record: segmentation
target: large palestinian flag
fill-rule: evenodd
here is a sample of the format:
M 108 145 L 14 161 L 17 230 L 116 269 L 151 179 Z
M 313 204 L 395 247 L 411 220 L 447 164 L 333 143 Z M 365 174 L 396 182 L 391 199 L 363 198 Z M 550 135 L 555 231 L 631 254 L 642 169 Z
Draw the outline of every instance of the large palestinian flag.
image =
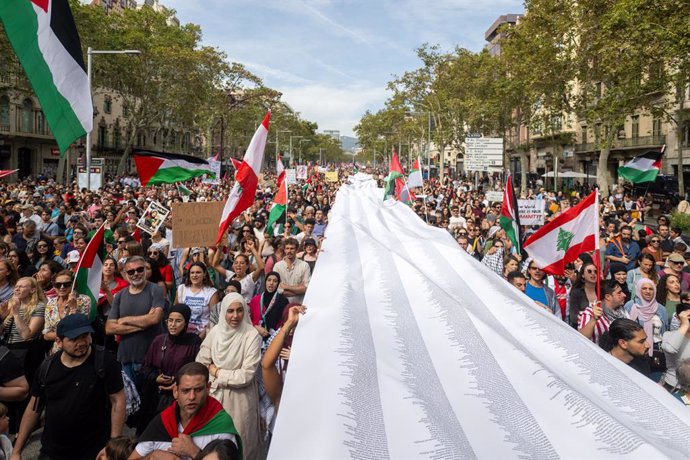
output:
M 635 184 L 639 183 L 655 181 L 658 174 L 661 168 L 661 162 L 662 152 L 654 151 L 650 151 L 642 155 L 634 158 L 629 162 L 618 168 L 618 176 Z
M 79 37 L 69 5 L 68 0 L 0 0 L 0 17 L 10 42 L 38 98 L 43 112 L 59 147 L 61 154 L 65 152 L 72 142 L 93 129 L 93 109 L 90 88 Z
M 212 178 L 216 177 L 214 172 L 208 162 L 202 158 L 186 155 L 159 152 L 144 150 L 135 150 L 133 154 L 137 169 L 141 182 L 141 186 L 161 184 L 172 184 L 185 181 L 206 174 Z

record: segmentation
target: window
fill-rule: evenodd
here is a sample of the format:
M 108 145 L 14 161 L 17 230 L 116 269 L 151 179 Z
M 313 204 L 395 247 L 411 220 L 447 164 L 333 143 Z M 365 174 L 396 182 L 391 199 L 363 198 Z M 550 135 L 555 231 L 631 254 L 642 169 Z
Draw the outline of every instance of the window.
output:
M 635 115 L 633 116 L 632 117 L 632 125 L 631 136 L 634 140 L 635 139 L 639 137 L 639 115 Z
M 123 117 L 129 117 L 130 112 L 128 104 L 124 103 L 126 104 L 123 104 L 122 111 Z
M 581 127 L 581 143 L 583 144 L 587 143 L 587 127 L 586 125 Z
M 116 127 L 113 134 L 113 140 L 114 148 L 116 149 L 120 149 L 122 145 L 122 140 L 121 131 L 119 127 Z
M 33 102 L 29 99 L 25 99 L 22 105 L 21 111 L 20 126 L 20 131 L 28 133 L 33 133 Z
M 36 133 L 39 134 L 44 135 L 46 134 L 45 125 L 45 118 L 44 113 L 41 111 L 36 114 Z
M 107 140 L 107 128 L 104 126 L 99 126 L 98 131 L 98 146 L 102 148 L 106 146 Z
M 110 114 L 112 110 L 112 100 L 110 96 L 106 96 L 104 99 L 104 104 L 103 109 L 105 113 Z
M 9 97 L 5 95 L 0 96 L 0 131 L 10 131 L 10 106 Z
M 601 125 L 602 124 L 598 123 L 594 125 L 593 131 L 595 142 L 598 143 L 600 139 L 601 131 Z
M 661 130 L 662 124 L 661 119 L 655 117 L 653 120 L 652 132 L 652 136 L 657 137 L 663 136 L 662 135 L 662 128 Z

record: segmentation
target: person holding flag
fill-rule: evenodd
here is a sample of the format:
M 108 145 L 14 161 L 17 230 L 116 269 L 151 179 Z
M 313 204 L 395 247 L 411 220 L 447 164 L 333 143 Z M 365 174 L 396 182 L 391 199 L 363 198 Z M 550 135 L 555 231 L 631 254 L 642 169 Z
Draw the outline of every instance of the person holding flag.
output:
M 408 179 L 407 184 L 409 188 L 423 187 L 423 179 L 420 165 L 421 165 L 420 159 L 418 156 L 412 166 Z
M 75 283 L 73 271 L 67 270 L 63 270 L 55 276 L 53 284 L 57 292 L 57 296 L 48 299 L 45 311 L 45 321 L 42 333 L 45 341 L 53 343 L 50 353 L 55 353 L 58 349 L 56 342 L 56 329 L 58 324 L 65 316 L 76 313 L 80 313 L 90 317 L 92 308 L 91 299 L 86 295 L 78 293 L 73 289 Z
M 264 151 L 267 139 L 271 112 L 269 111 L 253 136 L 242 161 L 235 175 L 236 181 L 228 197 L 223 210 L 221 218 L 216 242 L 220 243 L 234 219 L 253 204 L 256 193 L 258 182 L 258 178 L 263 160 Z
M 514 192 L 512 180 L 512 176 L 508 175 L 506 182 L 503 200 L 500 212 L 499 225 L 504 229 L 506 236 L 510 239 L 518 257 L 521 252 L 521 245 L 520 222 L 517 199 Z
M 384 201 L 389 197 L 394 197 L 399 201 L 403 202 L 409 205 L 416 200 L 416 198 L 409 188 L 405 181 L 403 169 L 401 165 L 395 149 L 392 156 L 388 175 L 384 180 L 385 184 L 384 191 Z

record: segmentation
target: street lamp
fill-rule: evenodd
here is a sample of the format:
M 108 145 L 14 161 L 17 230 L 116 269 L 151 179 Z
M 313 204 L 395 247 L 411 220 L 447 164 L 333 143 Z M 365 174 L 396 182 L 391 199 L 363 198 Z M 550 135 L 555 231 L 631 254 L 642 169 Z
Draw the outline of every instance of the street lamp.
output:
M 293 159 L 292 144 L 292 139 L 295 138 L 301 138 L 304 136 L 298 135 L 293 135 L 295 136 L 290 136 L 289 140 L 290 142 L 290 151 L 289 149 L 290 160 L 292 163 Z
M 299 164 L 301 164 L 302 160 L 301 156 L 302 152 L 302 148 L 301 146 L 303 142 L 309 142 L 312 140 L 308 139 L 300 139 L 299 144 Z
M 141 54 L 141 50 L 94 50 L 90 47 L 87 48 L 87 77 L 89 90 L 89 94 L 92 95 L 92 56 L 96 54 L 116 54 L 137 55 Z M 87 187 L 90 191 L 91 179 L 91 131 L 86 132 L 86 160 L 87 182 Z
M 276 157 L 278 156 L 279 152 L 279 133 L 287 132 L 288 133 L 292 131 L 287 129 L 285 130 L 280 130 L 276 132 Z

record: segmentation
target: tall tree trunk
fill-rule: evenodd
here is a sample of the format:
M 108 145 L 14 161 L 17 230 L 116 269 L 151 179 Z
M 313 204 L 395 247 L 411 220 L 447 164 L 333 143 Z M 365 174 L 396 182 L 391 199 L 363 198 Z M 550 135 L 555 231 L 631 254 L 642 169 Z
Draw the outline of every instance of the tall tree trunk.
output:
M 598 163 L 597 178 L 597 182 L 599 186 L 600 192 L 600 197 L 607 198 L 609 195 L 608 172 L 607 168 L 609 155 L 610 155 L 610 146 L 608 146 L 601 150 L 599 156 Z
M 683 169 L 683 148 L 682 144 L 683 138 L 684 114 L 683 112 L 684 104 L 684 95 L 682 91 L 679 94 L 678 112 L 676 118 L 676 144 L 678 168 L 678 187 L 680 199 L 685 199 L 685 189 Z
M 117 173 L 118 176 L 121 176 L 125 174 L 126 170 L 128 164 L 128 160 L 132 150 L 132 147 L 137 137 L 138 128 L 134 127 L 131 130 L 131 136 L 127 140 L 123 154 L 118 164 Z

